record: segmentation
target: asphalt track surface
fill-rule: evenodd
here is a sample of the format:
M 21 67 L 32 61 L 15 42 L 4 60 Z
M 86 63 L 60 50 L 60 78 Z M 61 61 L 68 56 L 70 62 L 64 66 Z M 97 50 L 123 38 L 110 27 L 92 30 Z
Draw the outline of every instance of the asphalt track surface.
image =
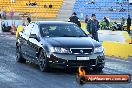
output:
M 81 85 L 76 82 L 76 75 L 77 71 L 73 70 L 69 70 L 53 69 L 53 71 L 49 72 L 42 72 L 40 71 L 38 66 L 29 62 L 25 63 L 27 64 L 22 64 L 15 61 L 16 56 L 15 51 L 15 43 L 16 41 L 15 36 L 8 34 L 10 33 L 6 33 L 4 34 L 0 34 L 0 88 L 132 88 L 132 83 L 124 84 L 89 84 Z M 122 60 L 114 58 L 106 58 L 106 62 L 105 67 L 101 73 L 96 72 L 92 72 L 92 70 L 88 70 L 87 73 L 88 74 L 128 74 L 132 75 L 132 61 L 131 59 L 127 60 Z

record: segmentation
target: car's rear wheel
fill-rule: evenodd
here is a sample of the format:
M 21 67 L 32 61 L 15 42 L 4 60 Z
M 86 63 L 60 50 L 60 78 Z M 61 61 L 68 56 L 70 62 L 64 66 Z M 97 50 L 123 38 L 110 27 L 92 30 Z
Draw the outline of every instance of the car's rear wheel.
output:
M 46 53 L 42 50 L 41 49 L 38 59 L 39 57 L 39 66 L 41 71 L 44 72 L 49 71 L 49 65 Z
M 26 61 L 27 60 L 23 58 L 21 52 L 21 50 L 19 46 L 16 46 L 16 61 L 21 63 L 25 63 Z

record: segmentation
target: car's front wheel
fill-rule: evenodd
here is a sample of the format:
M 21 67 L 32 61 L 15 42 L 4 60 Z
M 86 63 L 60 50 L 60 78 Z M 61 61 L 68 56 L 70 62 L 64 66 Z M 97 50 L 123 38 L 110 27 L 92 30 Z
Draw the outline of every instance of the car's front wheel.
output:
M 102 72 L 102 71 L 104 67 L 94 67 L 93 70 L 98 72 Z
M 16 46 L 16 61 L 21 63 L 25 63 L 26 61 L 27 60 L 23 58 L 21 52 L 20 46 Z
M 41 71 L 44 72 L 49 71 L 49 65 L 46 53 L 42 50 L 41 49 L 38 59 L 39 57 L 39 66 Z

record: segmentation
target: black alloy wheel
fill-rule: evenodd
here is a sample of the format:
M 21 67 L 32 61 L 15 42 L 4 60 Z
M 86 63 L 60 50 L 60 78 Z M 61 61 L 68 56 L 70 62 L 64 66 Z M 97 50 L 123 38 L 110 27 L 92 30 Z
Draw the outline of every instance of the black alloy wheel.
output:
M 23 58 L 21 53 L 21 49 L 20 46 L 17 45 L 16 48 L 16 61 L 21 63 L 25 63 L 26 61 L 27 60 Z
M 41 49 L 38 59 L 39 57 L 39 66 L 41 71 L 44 72 L 49 71 L 49 68 L 48 61 L 46 53 L 42 50 Z

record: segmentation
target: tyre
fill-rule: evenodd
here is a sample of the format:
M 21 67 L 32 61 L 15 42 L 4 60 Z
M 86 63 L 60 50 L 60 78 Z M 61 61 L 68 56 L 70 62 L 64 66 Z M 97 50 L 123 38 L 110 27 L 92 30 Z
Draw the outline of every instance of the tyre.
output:
M 102 72 L 103 68 L 104 67 L 94 67 L 93 70 L 98 72 Z
M 25 63 L 26 61 L 27 60 L 23 58 L 21 52 L 21 48 L 18 46 L 16 46 L 16 61 L 21 63 Z
M 38 57 L 39 61 L 39 65 L 40 69 L 42 72 L 46 72 L 49 71 L 49 65 L 46 53 L 42 50 L 41 50 Z

